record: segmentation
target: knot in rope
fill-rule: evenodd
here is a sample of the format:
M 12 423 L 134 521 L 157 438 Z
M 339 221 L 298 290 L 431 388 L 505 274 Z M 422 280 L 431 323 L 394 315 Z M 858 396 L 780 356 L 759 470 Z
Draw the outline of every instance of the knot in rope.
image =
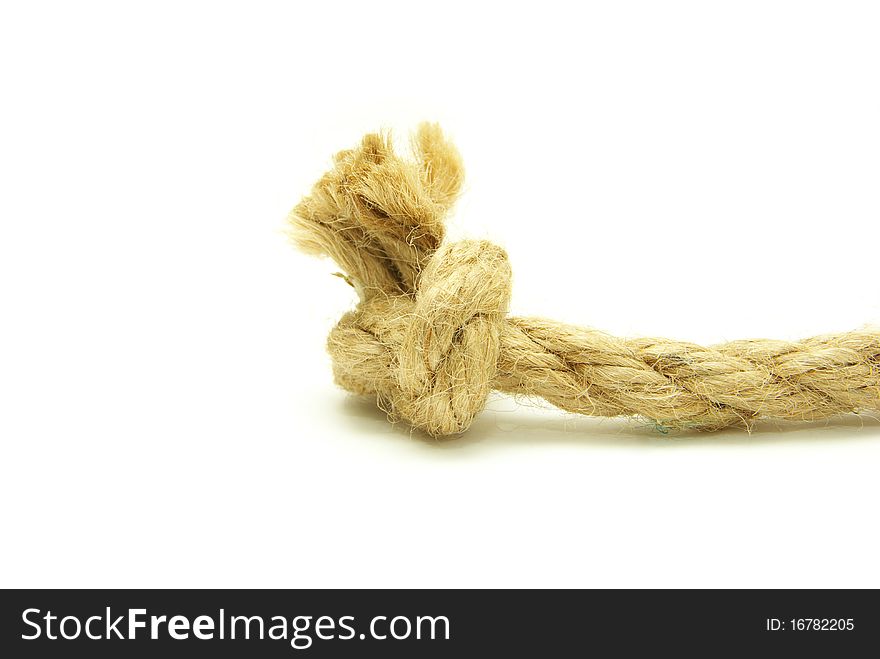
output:
M 393 392 L 392 410 L 416 426 L 436 436 L 463 432 L 484 406 L 497 370 L 502 324 L 509 303 L 511 274 L 505 251 L 489 242 L 468 240 L 444 245 L 431 257 L 421 275 L 397 357 L 398 391 Z
M 330 256 L 344 270 L 343 278 L 357 290 L 361 302 L 332 329 L 328 342 L 336 383 L 356 394 L 372 395 L 392 419 L 402 419 L 436 437 L 466 431 L 492 390 L 545 399 L 562 410 L 594 416 L 642 416 L 660 428 L 718 429 L 738 423 L 748 428 L 759 418 L 817 420 L 843 413 L 880 410 L 880 330 L 869 329 L 797 341 L 747 340 L 706 347 L 667 339 L 621 338 L 544 319 L 507 317 L 511 272 L 505 251 L 488 241 L 444 242 L 444 218 L 459 193 L 464 174 L 459 154 L 436 125 L 423 124 L 412 140 L 412 159 L 396 155 L 389 135 L 368 134 L 357 148 L 337 153 L 332 167 L 290 214 L 291 236 L 299 248 L 309 253 Z

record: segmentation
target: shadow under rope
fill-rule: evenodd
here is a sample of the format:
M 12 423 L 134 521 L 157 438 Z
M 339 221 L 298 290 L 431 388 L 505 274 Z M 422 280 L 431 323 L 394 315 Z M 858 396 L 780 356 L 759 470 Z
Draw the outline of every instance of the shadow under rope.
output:
M 514 445 L 555 444 L 590 447 L 608 447 L 620 449 L 660 448 L 738 447 L 795 443 L 875 441 L 880 437 L 880 418 L 867 413 L 842 415 L 819 421 L 762 421 L 755 423 L 750 433 L 742 427 L 733 427 L 711 432 L 689 431 L 667 431 L 647 421 L 634 418 L 602 418 L 569 414 L 547 405 L 494 393 L 485 409 L 463 435 L 441 439 L 435 439 L 418 430 L 413 430 L 406 422 L 390 423 L 386 413 L 377 407 L 374 398 L 339 393 L 339 413 L 352 427 L 352 431 L 372 436 L 383 435 L 409 439 L 436 450 L 460 450 L 477 444 Z

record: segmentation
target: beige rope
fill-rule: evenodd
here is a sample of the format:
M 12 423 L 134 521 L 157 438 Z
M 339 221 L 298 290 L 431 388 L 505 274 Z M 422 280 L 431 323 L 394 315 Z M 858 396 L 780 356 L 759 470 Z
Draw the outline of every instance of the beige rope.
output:
M 367 134 L 358 148 L 337 153 L 334 166 L 290 214 L 291 235 L 301 250 L 334 258 L 362 300 L 332 331 L 328 343 L 337 383 L 353 393 L 373 395 L 393 419 L 404 419 L 435 437 L 463 432 L 482 408 L 491 390 L 540 397 L 566 411 L 599 416 L 640 415 L 665 428 L 715 429 L 765 418 L 815 420 L 850 412 L 880 410 L 880 331 L 871 329 L 798 341 L 748 340 L 707 347 L 664 339 L 625 339 L 544 319 L 507 317 L 511 272 L 505 251 L 488 241 L 443 242 L 443 218 L 456 197 L 464 177 L 461 158 L 436 125 L 422 125 L 413 139 L 414 161 L 397 156 L 387 135 Z

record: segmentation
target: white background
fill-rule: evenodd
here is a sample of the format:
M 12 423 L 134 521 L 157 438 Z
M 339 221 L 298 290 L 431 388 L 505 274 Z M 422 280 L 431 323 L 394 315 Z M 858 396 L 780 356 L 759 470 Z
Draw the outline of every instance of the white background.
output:
M 458 144 L 469 172 L 465 193 L 450 222 L 452 236 L 488 237 L 508 248 L 514 271 L 513 313 L 545 316 L 629 335 L 659 335 L 704 342 L 750 337 L 794 338 L 880 321 L 877 269 L 880 207 L 880 10 L 870 2 L 479 3 L 471 2 L 5 3 L 0 11 L 0 511 L 0 586 L 219 586 L 878 587 L 877 472 L 880 426 L 874 418 L 697 436 L 665 437 L 641 422 L 585 419 L 497 397 L 465 437 L 444 443 L 426 441 L 333 385 L 323 341 L 332 324 L 356 299 L 329 263 L 297 254 L 282 236 L 285 215 L 329 164 L 331 154 L 376 128 L 393 128 L 401 138 L 422 119 L 438 120 Z

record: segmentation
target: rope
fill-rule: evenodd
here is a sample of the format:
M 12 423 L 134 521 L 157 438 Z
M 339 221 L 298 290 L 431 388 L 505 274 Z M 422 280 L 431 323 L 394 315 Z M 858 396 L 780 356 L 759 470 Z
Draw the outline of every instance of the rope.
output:
M 664 428 L 713 430 L 732 425 L 750 426 L 758 419 L 818 420 L 845 413 L 880 410 L 880 331 L 873 329 L 810 338 L 802 341 L 743 340 L 708 347 L 665 339 L 623 338 L 543 319 L 508 317 L 511 271 L 505 251 L 487 240 L 444 243 L 444 218 L 464 181 L 460 155 L 436 125 L 423 124 L 413 138 L 414 160 L 403 159 L 394 152 L 389 135 L 367 134 L 358 148 L 337 153 L 332 168 L 290 214 L 291 238 L 305 252 L 333 257 L 362 299 L 354 311 L 346 313 L 328 337 L 336 383 L 353 393 L 373 396 L 393 420 L 402 419 L 435 437 L 464 432 L 484 406 L 491 390 L 541 398 L 566 411 L 595 416 L 641 416 Z

